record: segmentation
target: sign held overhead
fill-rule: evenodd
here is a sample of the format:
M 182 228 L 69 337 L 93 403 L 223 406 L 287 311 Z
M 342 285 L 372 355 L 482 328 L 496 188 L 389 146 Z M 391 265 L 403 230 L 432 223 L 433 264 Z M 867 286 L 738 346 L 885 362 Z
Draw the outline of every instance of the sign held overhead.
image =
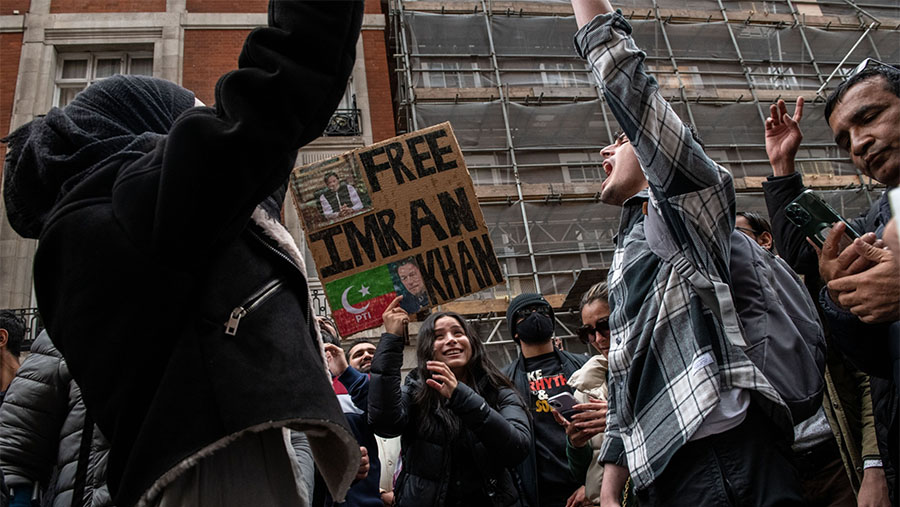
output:
M 462 154 L 449 123 L 442 123 L 315 163 L 295 168 L 291 175 L 291 191 L 340 333 L 346 335 L 382 325 L 381 315 L 394 296 L 403 295 L 401 306 L 411 314 L 424 315 L 432 307 L 501 283 L 503 278 Z

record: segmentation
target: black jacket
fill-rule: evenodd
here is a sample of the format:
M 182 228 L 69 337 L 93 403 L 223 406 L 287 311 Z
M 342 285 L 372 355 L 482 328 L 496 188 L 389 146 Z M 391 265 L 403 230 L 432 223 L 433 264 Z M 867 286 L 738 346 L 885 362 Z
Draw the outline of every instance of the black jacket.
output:
M 517 468 L 523 484 L 531 505 L 538 505 L 539 494 L 538 487 L 538 478 L 535 443 L 532 435 L 529 445 L 529 456 Z M 527 399 L 531 394 L 523 357 L 520 353 L 517 359 L 504 367 L 502 371 L 513 382 L 521 396 Z M 554 348 L 558 356 L 563 373 L 567 379 L 584 365 L 589 358 L 582 355 L 578 355 Z M 565 453 L 565 448 L 560 451 Z M 564 431 L 561 427 L 559 431 Z
M 383 334 L 372 362 L 369 396 L 369 422 L 376 434 L 386 437 L 401 436 L 401 452 L 402 468 L 395 487 L 395 506 L 442 506 L 447 498 L 448 484 L 452 470 L 458 467 L 477 468 L 483 478 L 482 488 L 490 494 L 495 505 L 522 505 L 517 478 L 509 471 L 526 457 L 531 434 L 528 417 L 524 404 L 515 391 L 509 388 L 501 388 L 496 402 L 491 406 L 470 387 L 460 381 L 447 406 L 461 419 L 462 429 L 459 436 L 452 440 L 443 432 L 425 433 L 419 423 L 419 415 L 413 400 L 414 393 L 421 389 L 429 389 L 412 371 L 401 388 L 401 370 L 404 342 L 403 338 L 389 334 Z M 476 463 L 452 463 L 453 445 L 468 445 Z
M 320 135 L 343 93 L 353 65 L 363 9 L 363 1 L 280 1 L 269 3 L 269 26 L 251 32 L 239 57 L 239 69 L 223 76 L 216 85 L 216 108 L 193 108 L 179 115 L 171 128 L 146 134 L 127 130 L 117 135 L 136 138 L 117 152 L 99 149 L 94 159 L 73 157 L 85 168 L 61 184 L 48 175 L 43 136 L 29 136 L 24 148 L 11 142 L 6 195 L 11 223 L 24 235 L 37 231 L 41 237 L 35 260 L 35 288 L 40 310 L 52 338 L 82 390 L 89 413 L 110 440 L 109 484 L 117 505 L 128 506 L 147 501 L 198 460 L 249 432 L 287 426 L 322 430 L 310 438 L 320 469 L 332 491 L 341 497 L 355 475 L 359 452 L 330 386 L 319 343 L 311 329 L 309 298 L 301 257 L 283 240 L 287 232 L 257 207 L 285 183 L 295 161 L 297 149 Z M 82 92 L 74 103 L 117 96 L 108 89 L 142 82 L 137 78 L 108 78 Z M 165 111 L 170 104 L 142 102 L 94 113 L 127 123 L 136 111 Z M 72 130 L 81 136 L 52 146 L 54 150 L 69 144 L 90 154 L 78 144 L 94 123 L 72 115 Z M 226 334 L 226 321 L 241 307 L 247 310 L 234 334 Z M 29 209 L 29 203 L 49 200 L 49 211 Z M 58 117 L 76 110 L 71 105 L 51 113 Z M 39 132 L 46 119 L 32 121 L 31 132 Z
M 785 177 L 770 177 L 763 185 L 768 210 L 772 223 L 774 242 L 780 254 L 798 273 L 803 275 L 810 290 L 820 292 L 819 301 L 834 344 L 856 367 L 870 375 L 871 392 L 878 444 L 885 462 L 885 471 L 894 505 L 900 502 L 900 483 L 897 479 L 897 468 L 900 463 L 900 402 L 894 377 L 900 369 L 900 326 L 897 322 L 878 324 L 865 324 L 852 314 L 834 304 L 830 299 L 819 275 L 818 256 L 802 232 L 787 219 L 784 212 L 785 207 L 805 190 L 801 174 L 795 173 Z M 862 233 L 875 231 L 879 236 L 891 214 L 886 193 L 859 217 L 847 220 L 854 229 Z

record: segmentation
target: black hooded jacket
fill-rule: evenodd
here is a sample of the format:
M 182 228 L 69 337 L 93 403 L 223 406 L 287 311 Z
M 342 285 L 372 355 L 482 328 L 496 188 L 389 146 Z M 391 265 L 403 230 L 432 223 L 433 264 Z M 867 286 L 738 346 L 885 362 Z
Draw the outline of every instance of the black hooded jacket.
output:
M 302 258 L 283 228 L 272 217 L 299 148 L 320 135 L 342 95 L 353 64 L 363 8 L 363 1 L 278 1 L 269 3 L 269 27 L 252 31 L 239 57 L 239 69 L 223 76 L 217 84 L 215 108 L 193 108 L 193 94 L 162 80 L 123 76 L 105 79 L 85 90 L 70 104 L 28 124 L 11 135 L 4 182 L 9 221 L 20 235 L 41 239 L 35 258 L 35 289 L 42 318 L 82 390 L 88 412 L 111 442 L 108 483 L 118 506 L 144 504 L 198 460 L 248 432 L 286 426 L 319 429 L 310 439 L 321 473 L 336 496 L 341 497 L 356 473 L 358 450 L 331 389 L 312 322 Z
M 380 436 L 388 437 L 401 436 L 401 470 L 395 486 L 395 506 L 446 506 L 454 486 L 450 482 L 454 473 L 465 468 L 471 472 L 468 477 L 478 476 L 480 483 L 455 485 L 457 489 L 483 491 L 493 506 L 516 506 L 529 505 L 525 500 L 519 479 L 513 472 L 514 467 L 526 458 L 531 437 L 530 421 L 524 403 L 514 390 L 508 387 L 501 387 L 492 403 L 461 381 L 446 405 L 461 421 L 461 431 L 454 437 L 445 431 L 427 430 L 421 423 L 420 409 L 414 401 L 415 392 L 428 388 L 415 370 L 409 373 L 401 388 L 401 368 L 404 344 L 403 338 L 392 334 L 383 334 L 371 364 L 368 415 L 370 427 Z M 471 456 L 471 462 L 454 462 L 453 456 Z

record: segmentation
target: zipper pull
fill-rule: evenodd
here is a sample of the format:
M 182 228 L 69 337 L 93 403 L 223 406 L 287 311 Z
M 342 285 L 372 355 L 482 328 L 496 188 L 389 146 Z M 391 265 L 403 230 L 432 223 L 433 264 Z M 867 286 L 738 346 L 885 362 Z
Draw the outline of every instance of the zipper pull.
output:
M 232 336 L 236 335 L 236 334 L 240 319 L 246 315 L 247 311 L 243 307 L 237 306 L 232 312 L 225 326 L 226 327 L 225 332 L 228 335 Z

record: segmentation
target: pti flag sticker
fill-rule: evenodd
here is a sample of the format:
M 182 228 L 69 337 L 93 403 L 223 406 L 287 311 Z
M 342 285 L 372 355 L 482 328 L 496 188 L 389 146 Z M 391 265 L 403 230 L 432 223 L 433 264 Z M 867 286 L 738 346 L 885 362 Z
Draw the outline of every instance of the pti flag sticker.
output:
M 339 333 L 344 336 L 382 325 L 382 313 L 397 295 L 388 266 L 383 265 L 326 284 L 325 289 Z

